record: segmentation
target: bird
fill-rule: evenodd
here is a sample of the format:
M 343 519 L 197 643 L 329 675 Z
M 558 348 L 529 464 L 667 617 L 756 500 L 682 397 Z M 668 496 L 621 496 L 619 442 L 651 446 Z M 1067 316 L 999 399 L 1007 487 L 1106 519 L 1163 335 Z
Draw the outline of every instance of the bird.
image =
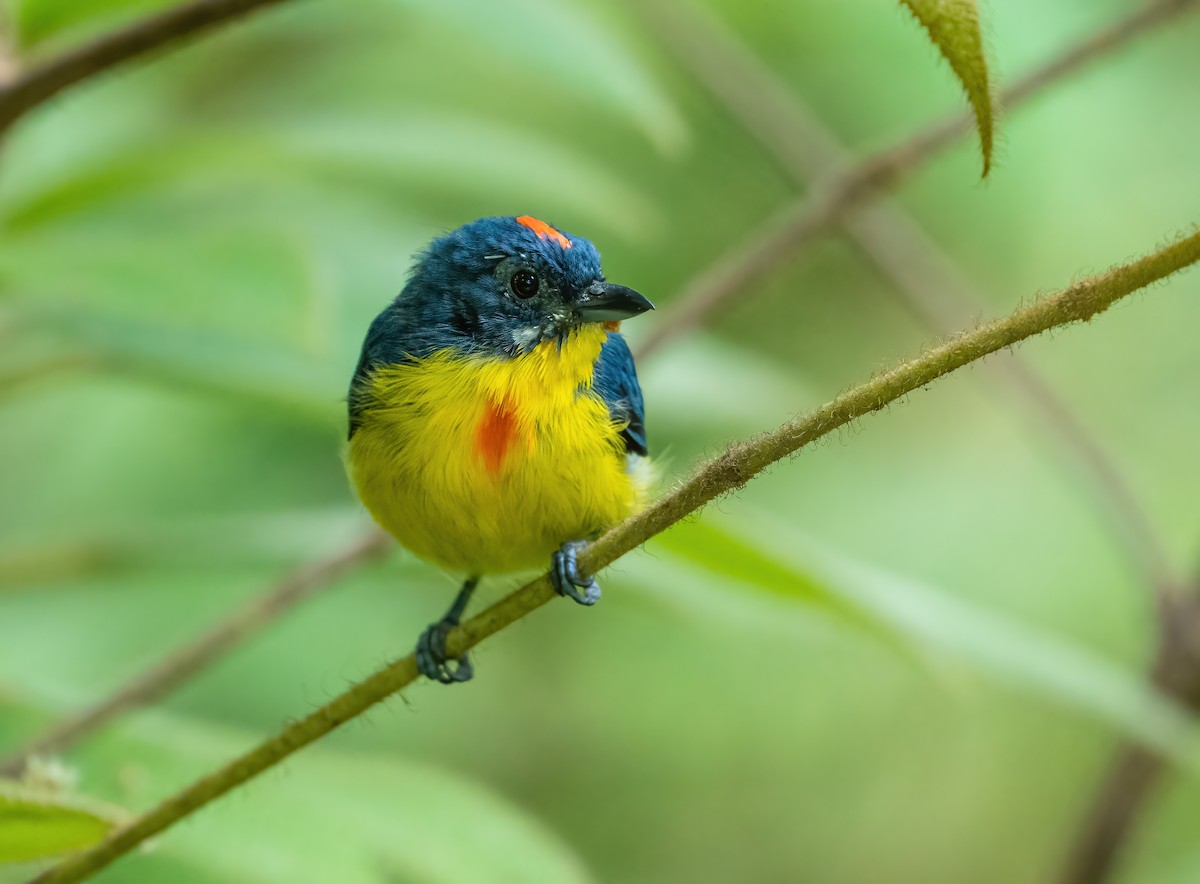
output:
M 643 398 L 632 354 L 619 330 L 621 322 L 653 309 L 653 303 L 633 289 L 606 281 L 594 243 L 528 215 L 479 218 L 435 239 L 417 256 L 406 285 L 368 327 L 348 393 L 347 471 L 360 500 L 377 523 L 416 556 L 465 579 L 447 613 L 421 633 L 414 653 L 420 674 L 445 685 L 471 680 L 474 668 L 466 654 L 449 660 L 445 639 L 460 622 L 481 577 L 547 566 L 555 592 L 587 607 L 599 601 L 601 589 L 594 577 L 580 574 L 576 556 L 589 539 L 643 507 L 651 477 Z

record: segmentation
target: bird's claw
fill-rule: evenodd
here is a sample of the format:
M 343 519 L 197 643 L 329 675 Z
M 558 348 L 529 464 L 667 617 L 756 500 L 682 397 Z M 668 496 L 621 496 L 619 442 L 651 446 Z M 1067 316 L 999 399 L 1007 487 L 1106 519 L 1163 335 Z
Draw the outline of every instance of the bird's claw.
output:
M 594 605 L 601 598 L 601 588 L 594 577 L 582 578 L 578 572 L 577 556 L 580 549 L 587 544 L 583 541 L 574 541 L 566 543 L 552 554 L 552 566 L 550 570 L 551 583 L 558 594 L 570 598 L 579 604 L 586 606 Z
M 449 632 L 458 625 L 457 621 L 444 619 L 429 626 L 419 637 L 415 653 L 416 663 L 420 673 L 430 679 L 445 684 L 465 682 L 473 678 L 473 668 L 469 658 L 465 655 L 455 659 L 448 658 L 446 650 L 446 639 Z

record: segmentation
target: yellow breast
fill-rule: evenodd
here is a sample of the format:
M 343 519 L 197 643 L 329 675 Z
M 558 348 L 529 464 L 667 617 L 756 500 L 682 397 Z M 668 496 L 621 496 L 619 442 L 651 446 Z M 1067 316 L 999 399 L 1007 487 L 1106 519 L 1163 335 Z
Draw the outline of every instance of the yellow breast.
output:
M 623 442 L 604 402 L 590 390 L 593 370 L 606 334 L 601 328 L 586 328 L 572 334 L 564 344 L 546 341 L 527 354 L 509 359 L 466 357 L 444 350 L 414 363 L 380 368 L 371 378 L 359 424 L 349 444 L 348 468 L 361 500 L 377 521 L 411 552 L 444 567 L 474 574 L 503 572 L 547 565 L 550 553 L 565 541 L 586 537 L 626 517 L 639 503 L 643 489 L 630 472 Z

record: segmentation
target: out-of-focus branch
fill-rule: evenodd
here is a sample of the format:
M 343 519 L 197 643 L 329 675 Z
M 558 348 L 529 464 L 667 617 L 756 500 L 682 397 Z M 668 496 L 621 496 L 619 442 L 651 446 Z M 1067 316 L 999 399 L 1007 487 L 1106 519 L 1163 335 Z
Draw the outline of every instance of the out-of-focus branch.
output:
M 722 454 L 704 464 L 687 480 L 647 509 L 611 529 L 580 553 L 580 568 L 585 574 L 597 571 L 722 495 L 740 488 L 767 467 L 845 425 L 877 410 L 961 367 L 1046 330 L 1088 320 L 1124 296 L 1200 260 L 1200 230 L 1141 259 L 1083 281 L 1001 319 L 969 330 L 855 387 L 807 415 L 788 422 L 774 432 L 732 445 Z M 189 786 L 87 850 L 71 856 L 36 878 L 34 884 L 68 884 L 86 879 L 147 840 L 344 724 L 418 679 L 418 671 L 413 654 L 392 663 L 240 757 Z M 545 574 L 485 610 L 448 634 L 447 654 L 458 656 L 556 597 Z
M 694 5 L 674 0 L 653 0 L 639 7 L 659 39 L 726 110 L 741 122 L 799 187 L 834 174 L 845 174 L 853 158 L 809 108 L 735 38 Z M 988 301 L 979 288 L 902 208 L 881 194 L 878 199 L 833 218 L 893 283 L 908 312 L 934 331 L 948 331 L 985 308 Z M 1020 359 L 989 363 L 993 374 L 1022 396 L 1071 449 L 1074 459 L 1090 473 L 1101 505 L 1151 593 L 1165 592 L 1175 581 L 1169 559 L 1143 507 L 1105 451 L 1061 397 Z M 1005 94 L 1025 95 L 1141 30 L 1198 5 L 1194 0 L 1154 3 L 1096 35 Z
M 71 86 L 165 46 L 199 34 L 263 8 L 281 3 L 286 0 L 190 0 L 93 40 L 26 70 L 13 80 L 0 87 L 0 134 L 25 114 Z
M 1118 748 L 1110 768 L 1091 802 L 1069 851 L 1060 879 L 1061 884 L 1100 884 L 1110 879 L 1117 869 L 1122 852 L 1166 772 L 1166 761 L 1146 748 L 1127 741 Z M 1200 582 L 1200 578 L 1187 591 L 1172 593 L 1164 597 L 1159 613 L 1159 645 L 1151 682 L 1155 688 L 1196 712 L 1200 712 Z
M 9 44 L 2 33 L 0 33 L 0 91 L 17 78 L 19 71 L 19 64 Z
M 799 248 L 840 221 L 846 212 L 869 200 L 879 192 L 893 187 L 920 165 L 970 131 L 973 118 L 965 112 L 931 126 L 905 141 L 868 157 L 823 185 L 818 185 L 810 198 L 799 200 L 761 228 L 752 232 L 738 247 L 693 277 L 684 287 L 657 325 L 656 332 L 643 340 L 640 356 L 653 352 L 674 335 L 692 329 L 718 314 L 742 289 L 795 253 Z M 1090 35 L 1050 61 L 1024 75 L 1000 93 L 1000 105 L 1010 110 L 1049 86 L 1184 10 L 1194 8 L 1199 0 L 1160 0 Z
M 1090 807 L 1079 836 L 1060 878 L 1062 884 L 1098 884 L 1109 879 L 1116 868 L 1120 853 L 1132 832 L 1147 802 L 1154 792 L 1164 770 L 1164 761 L 1148 748 L 1138 744 L 1126 743 L 1121 749 Z
M 382 556 L 392 544 L 381 532 L 373 531 L 333 555 L 302 567 L 287 575 L 267 593 L 253 600 L 168 656 L 89 708 L 57 723 L 0 761 L 0 777 L 18 775 L 30 758 L 57 754 L 105 726 L 118 716 L 153 702 L 191 678 L 245 639 L 299 603 L 328 586 L 348 571 Z
M 779 166 L 802 188 L 808 181 L 846 172 L 852 159 L 804 103 L 731 36 L 693 6 L 657 0 L 642 7 L 660 39 L 708 91 L 765 147 Z M 1140 571 L 1162 614 L 1152 686 L 1195 710 L 1200 708 L 1200 619 L 1200 600 L 1172 594 L 1176 582 L 1169 558 L 1144 509 L 1104 450 L 1074 415 L 1069 404 L 1017 358 L 987 364 L 992 371 L 1030 402 L 1043 422 L 1052 427 L 1090 474 L 1116 533 Z M 910 313 L 932 328 L 948 328 L 962 321 L 964 312 L 977 312 L 987 302 L 980 290 L 901 208 L 883 198 L 839 216 L 840 225 L 893 283 Z M 1062 884 L 1096 884 L 1108 879 L 1164 771 L 1165 761 L 1144 746 L 1125 741 L 1086 814 L 1063 871 Z M 1131 33 L 1197 6 L 1195 2 L 1158 2 L 1147 7 L 1082 44 L 1074 52 L 1020 83 L 1015 95 L 1026 95 L 1076 64 L 1116 46 Z

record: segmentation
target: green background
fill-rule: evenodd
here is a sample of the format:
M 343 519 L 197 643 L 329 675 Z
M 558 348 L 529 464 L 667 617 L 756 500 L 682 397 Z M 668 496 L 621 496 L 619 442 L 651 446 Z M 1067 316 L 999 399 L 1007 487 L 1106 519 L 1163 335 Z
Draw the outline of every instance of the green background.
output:
M 668 307 L 686 282 L 794 198 L 794 188 L 758 145 L 680 69 L 632 7 L 579 0 L 315 2 L 288 4 L 146 64 L 123 69 L 40 108 L 6 138 L 0 160 L 0 742 L 5 748 L 116 686 L 298 564 L 339 548 L 369 525 L 342 474 L 343 394 L 366 324 L 401 287 L 413 253 L 433 235 L 481 215 L 530 213 L 598 243 L 608 275 Z M 1145 583 L 1116 540 L 1078 458 L 982 366 L 974 366 L 815 446 L 609 569 L 598 608 L 553 604 L 477 650 L 475 682 L 451 690 L 422 683 L 101 874 L 100 882 L 368 882 L 773 881 L 1013 884 L 1051 880 L 1116 743 L 1131 733 L 1194 759 L 1195 734 L 1137 686 L 1151 649 L 1154 615 Z M 1182 17 L 1001 117 L 997 168 L 981 184 L 977 146 L 966 138 L 904 185 L 897 199 L 987 295 L 990 316 L 1149 249 L 1196 221 L 1200 19 Z M 903 310 L 893 286 L 848 239 L 831 234 L 740 295 L 717 323 L 680 336 L 640 366 L 652 444 L 667 487 L 697 459 L 818 404 L 933 338 Z M 334 585 L 153 709 L 129 717 L 67 755 L 81 791 L 137 811 L 401 654 L 450 600 L 452 581 L 400 551 Z M 1030 342 L 1018 354 L 1062 394 L 1128 479 L 1178 569 L 1195 568 L 1200 542 L 1196 454 L 1200 431 L 1200 277 L 1193 273 L 1128 299 L 1090 325 Z M 860 1 L 746 4 L 723 0 L 712 11 L 857 153 L 885 146 L 964 104 L 951 73 L 898 4 Z M 1001 84 L 1133 7 L 1130 2 L 1012 0 L 983 9 L 993 74 Z M 1150 804 L 1121 880 L 1164 884 L 1200 878 L 1200 790 L 1186 769 Z M 7 0 L 8 23 L 22 58 L 39 59 L 163 4 L 145 0 Z M 625 326 L 635 344 L 667 309 Z M 489 597 L 517 583 L 490 580 Z

